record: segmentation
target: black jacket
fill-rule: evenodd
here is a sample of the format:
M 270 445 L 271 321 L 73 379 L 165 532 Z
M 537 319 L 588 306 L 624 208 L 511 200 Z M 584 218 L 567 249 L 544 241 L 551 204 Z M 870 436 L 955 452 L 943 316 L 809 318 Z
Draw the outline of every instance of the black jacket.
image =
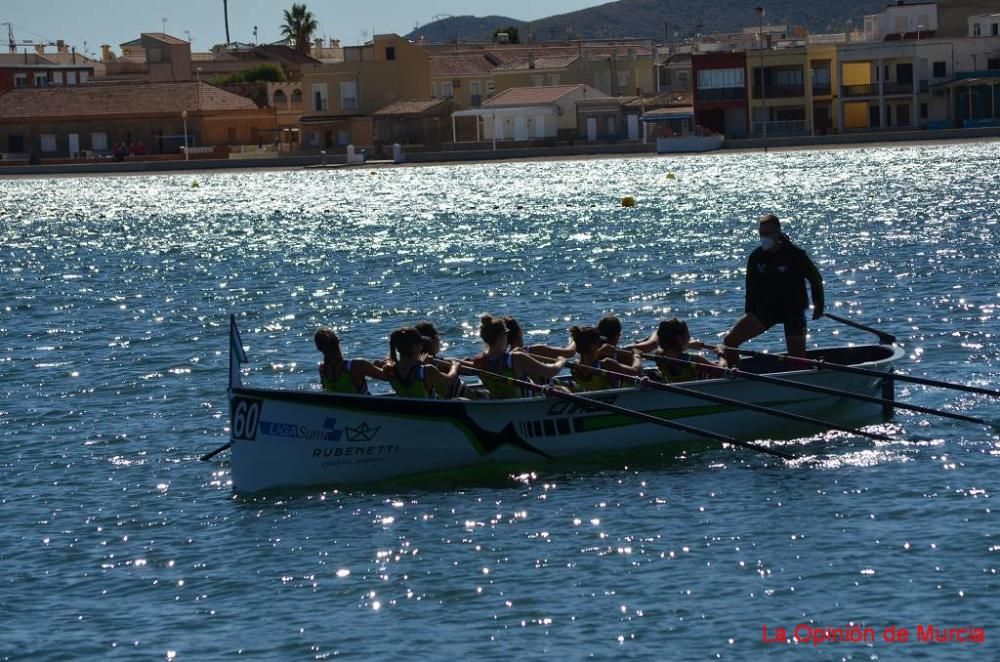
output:
M 786 314 L 803 312 L 809 306 L 804 282 L 809 280 L 813 305 L 821 311 L 824 306 L 824 296 L 822 276 L 805 251 L 793 244 L 786 236 L 782 235 L 780 248 L 775 251 L 765 251 L 761 246 L 751 253 L 747 262 L 745 312 L 768 317 L 781 317 Z

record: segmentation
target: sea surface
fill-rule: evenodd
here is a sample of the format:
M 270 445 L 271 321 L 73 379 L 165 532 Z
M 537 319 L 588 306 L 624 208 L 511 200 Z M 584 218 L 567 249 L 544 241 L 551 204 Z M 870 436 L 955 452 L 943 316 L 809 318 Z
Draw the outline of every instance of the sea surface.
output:
M 773 211 L 826 277 L 828 310 L 896 334 L 907 355 L 898 368 L 909 374 L 1000 388 L 1000 142 L 880 148 L 411 167 L 0 180 L 0 660 L 93 659 L 626 659 L 1000 659 L 1000 513 L 1000 441 L 995 429 L 900 411 L 882 444 L 840 433 L 783 444 L 802 459 L 792 463 L 734 448 L 627 464 L 620 460 L 565 467 L 533 466 L 518 474 L 374 488 L 320 489 L 252 496 L 233 495 L 226 452 L 209 464 L 198 457 L 227 442 L 227 325 L 236 313 L 250 357 L 245 384 L 292 389 L 317 389 L 315 328 L 334 325 L 349 356 L 382 357 L 392 329 L 426 318 L 434 321 L 455 356 L 478 352 L 477 319 L 484 312 L 516 315 L 534 342 L 564 343 L 570 326 L 618 313 L 628 340 L 642 338 L 664 317 L 687 318 L 695 337 L 716 342 L 742 311 L 744 264 L 756 241 L 756 217 Z M 899 399 L 996 420 L 998 400 L 945 390 L 899 385 Z M 810 323 L 810 346 L 871 342 L 873 337 L 826 319 Z M 919 641 L 929 627 L 982 628 L 986 641 L 932 643 Z M 855 624 L 867 641 L 816 641 L 828 627 L 848 634 Z M 777 329 L 747 347 L 775 350 L 783 345 Z M 775 643 L 781 630 L 804 635 L 799 643 Z

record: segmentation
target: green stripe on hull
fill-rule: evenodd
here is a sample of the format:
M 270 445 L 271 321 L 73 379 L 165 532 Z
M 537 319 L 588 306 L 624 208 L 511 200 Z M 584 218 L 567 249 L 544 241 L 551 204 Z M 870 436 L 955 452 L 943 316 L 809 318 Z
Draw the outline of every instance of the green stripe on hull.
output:
M 671 420 L 748 410 L 732 405 L 707 405 L 705 406 L 642 411 L 644 413 L 667 420 Z M 610 414 L 605 416 L 594 416 L 583 419 L 584 432 L 598 431 L 647 423 L 632 417 L 618 414 Z M 795 404 L 808 401 L 808 399 L 798 399 L 773 402 L 759 403 L 763 406 L 773 408 L 782 405 Z

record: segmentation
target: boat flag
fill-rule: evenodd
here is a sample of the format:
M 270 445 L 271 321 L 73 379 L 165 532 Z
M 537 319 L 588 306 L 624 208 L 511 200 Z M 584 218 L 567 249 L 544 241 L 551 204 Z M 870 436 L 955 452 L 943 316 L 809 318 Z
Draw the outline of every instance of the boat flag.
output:
M 230 320 L 230 387 L 237 387 L 242 385 L 240 365 L 248 361 L 236 322 L 235 315 L 231 315 Z

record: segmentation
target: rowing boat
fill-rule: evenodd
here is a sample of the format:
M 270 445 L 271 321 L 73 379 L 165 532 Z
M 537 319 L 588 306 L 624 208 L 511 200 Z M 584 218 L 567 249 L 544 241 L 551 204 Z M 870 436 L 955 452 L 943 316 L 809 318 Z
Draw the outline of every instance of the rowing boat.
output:
M 609 404 L 741 440 L 786 439 L 815 433 L 817 429 L 735 406 L 708 402 L 694 394 L 711 394 L 849 426 L 876 422 L 885 413 L 881 406 L 782 384 L 753 382 L 738 376 L 686 383 L 691 395 L 634 386 L 586 393 L 587 400 L 528 397 L 510 400 L 426 400 L 384 395 L 355 395 L 259 388 L 242 385 L 240 365 L 246 358 L 235 319 L 230 324 L 230 436 L 233 489 L 244 493 L 275 488 L 356 484 L 453 469 L 481 463 L 538 463 L 558 458 L 659 447 L 671 455 L 712 444 L 703 435 L 673 430 L 608 410 Z M 841 364 L 861 366 L 886 376 L 847 374 L 823 369 L 789 370 L 779 357 L 754 357 L 740 364 L 743 370 L 844 392 L 893 399 L 892 365 L 904 355 L 897 346 L 872 344 L 810 351 L 810 356 Z M 469 385 L 473 396 L 482 386 Z

